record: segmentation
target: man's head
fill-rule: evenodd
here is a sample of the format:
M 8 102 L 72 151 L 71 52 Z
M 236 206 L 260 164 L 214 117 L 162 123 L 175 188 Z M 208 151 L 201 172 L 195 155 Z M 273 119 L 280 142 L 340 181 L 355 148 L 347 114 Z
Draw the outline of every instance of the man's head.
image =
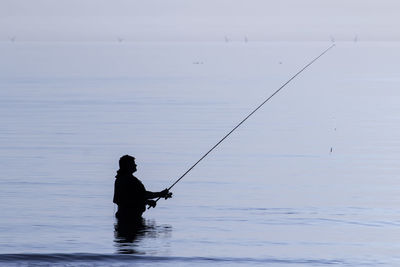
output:
M 119 166 L 121 171 L 133 173 L 136 172 L 137 168 L 136 168 L 137 166 L 135 162 L 135 158 L 131 156 L 127 155 L 125 155 L 121 157 L 119 161 Z

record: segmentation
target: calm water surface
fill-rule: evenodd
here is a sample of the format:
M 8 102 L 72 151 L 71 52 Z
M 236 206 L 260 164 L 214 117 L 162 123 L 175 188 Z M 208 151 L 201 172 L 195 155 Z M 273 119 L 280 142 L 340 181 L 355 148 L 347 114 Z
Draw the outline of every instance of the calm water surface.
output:
M 113 183 L 120 155 L 131 154 L 137 158 L 138 176 L 150 191 L 165 189 L 247 114 L 314 57 L 328 47 L 330 43 L 158 43 L 129 44 L 1 43 L 0 84 L 0 266 L 155 266 L 221 265 L 257 266 L 318 266 L 333 265 L 358 266 L 395 266 L 400 264 L 400 197 L 399 193 L 400 155 L 400 80 L 399 75 L 400 43 L 341 43 L 288 86 L 173 188 L 174 198 L 159 201 L 157 208 L 145 212 L 145 225 L 127 238 L 120 238 L 114 229 Z

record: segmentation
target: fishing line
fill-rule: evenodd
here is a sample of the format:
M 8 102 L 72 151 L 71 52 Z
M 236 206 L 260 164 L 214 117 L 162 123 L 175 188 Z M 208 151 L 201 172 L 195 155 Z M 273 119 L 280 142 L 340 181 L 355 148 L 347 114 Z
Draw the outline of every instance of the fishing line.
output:
M 266 99 L 256 108 L 241 121 L 229 132 L 221 139 L 209 150 L 195 163 L 182 175 L 167 189 L 170 190 L 199 163 L 230 135 L 231 134 L 256 112 L 266 103 L 280 91 L 288 84 L 305 70 L 311 65 L 336 45 L 334 44 L 333 44 L 312 60 L 301 69 L 287 81 L 280 87 L 271 95 Z M 162 198 L 160 197 L 156 199 L 156 203 L 157 201 Z

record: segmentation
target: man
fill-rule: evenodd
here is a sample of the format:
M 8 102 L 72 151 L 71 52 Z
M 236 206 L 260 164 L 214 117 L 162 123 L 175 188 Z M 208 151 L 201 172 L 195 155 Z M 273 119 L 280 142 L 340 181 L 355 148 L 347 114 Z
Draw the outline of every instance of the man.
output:
M 172 194 L 166 189 L 160 192 L 153 192 L 147 191 L 141 181 L 132 174 L 137 171 L 136 167 L 135 158 L 128 155 L 120 157 L 119 164 L 120 169 L 117 172 L 115 183 L 113 202 L 118 205 L 118 209 L 116 216 L 118 220 L 134 220 L 141 219 L 142 214 L 146 209 L 146 204 L 152 207 L 156 207 L 156 201 L 151 199 L 162 197 L 166 199 L 172 197 Z

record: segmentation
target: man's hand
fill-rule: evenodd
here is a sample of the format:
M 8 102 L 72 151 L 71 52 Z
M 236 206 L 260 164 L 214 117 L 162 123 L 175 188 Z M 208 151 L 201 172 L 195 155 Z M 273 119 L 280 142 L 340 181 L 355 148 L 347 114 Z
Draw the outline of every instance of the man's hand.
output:
M 154 200 L 148 200 L 147 199 L 146 204 L 150 206 L 149 207 L 155 208 L 156 206 L 156 201 Z
M 172 198 L 172 192 L 168 192 L 170 191 L 168 189 L 164 189 L 166 190 L 161 191 L 161 197 L 166 198 L 164 199 Z

